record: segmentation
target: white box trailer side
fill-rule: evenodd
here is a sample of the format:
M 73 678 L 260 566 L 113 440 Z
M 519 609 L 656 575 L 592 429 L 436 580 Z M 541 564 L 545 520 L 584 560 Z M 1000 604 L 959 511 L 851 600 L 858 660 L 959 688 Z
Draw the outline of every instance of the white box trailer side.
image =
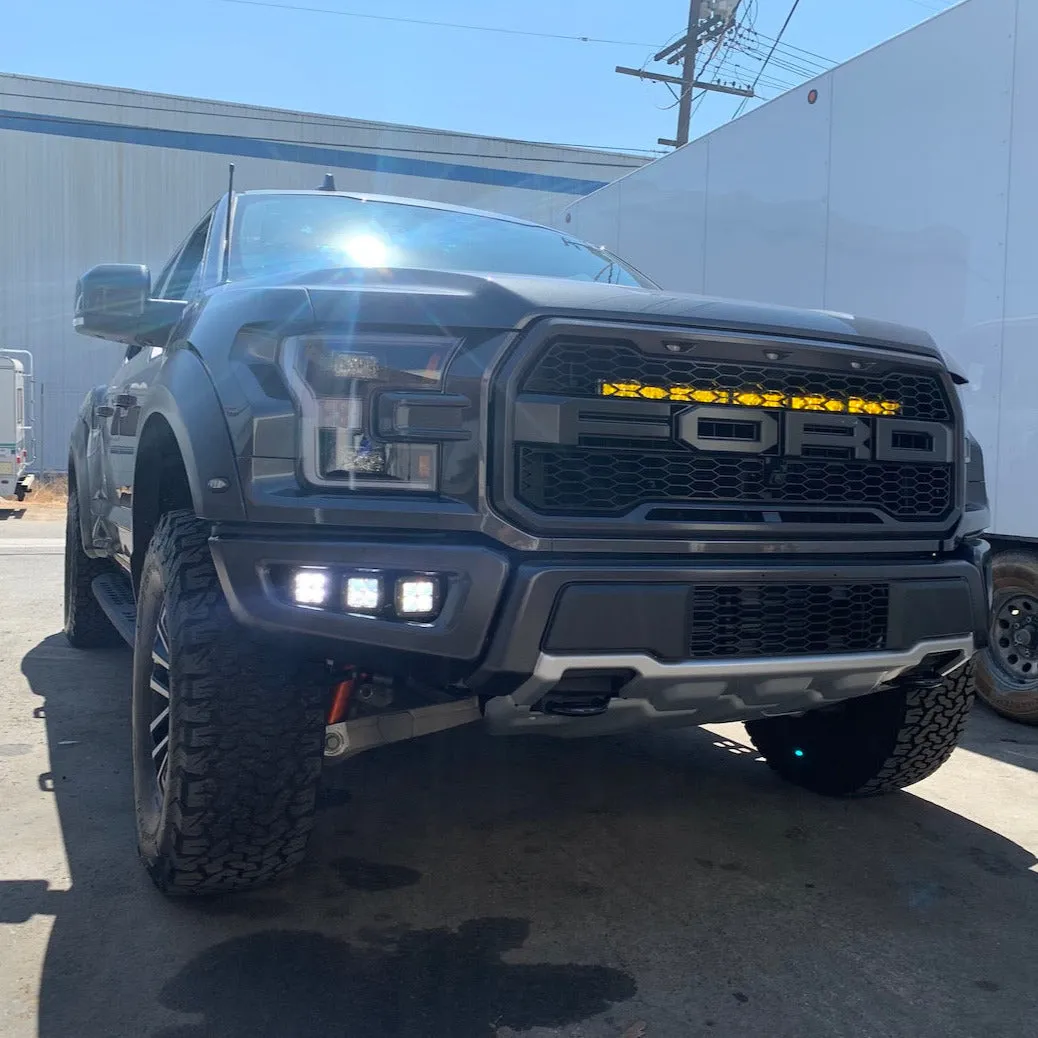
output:
M 667 288 L 861 314 L 925 328 L 970 377 L 964 395 L 971 429 L 983 446 L 996 542 L 1003 562 L 1024 549 L 1032 575 L 1015 574 L 1038 611 L 1038 500 L 1032 475 L 1038 444 L 1038 110 L 1038 6 L 1036 0 L 967 0 L 956 7 L 572 205 L 561 217 L 565 229 L 613 249 Z M 1038 655 L 1035 651 L 1032 670 L 1023 673 L 1020 654 L 1014 672 L 1019 700 L 1038 722 Z
M 31 431 L 31 378 L 27 378 L 22 362 L 0 351 L 0 497 L 16 497 L 21 501 L 31 490 L 34 478 L 27 470 L 31 457 L 29 442 Z
M 1025 385 L 1034 369 L 1026 344 L 1038 327 L 1038 141 L 1030 114 L 1038 109 L 1038 70 L 1027 58 L 1038 43 L 1038 5 L 1015 0 L 970 0 L 574 204 L 562 215 L 563 227 L 618 252 L 666 288 L 873 316 L 925 328 L 965 369 L 971 380 L 966 395 L 972 429 L 983 445 L 989 471 L 995 528 L 999 534 L 1038 539 L 1038 520 L 1020 470 L 1038 432 L 1038 416 L 1023 429 L 1017 425 L 1033 409 Z M 971 53 L 984 53 L 965 92 L 954 86 Z

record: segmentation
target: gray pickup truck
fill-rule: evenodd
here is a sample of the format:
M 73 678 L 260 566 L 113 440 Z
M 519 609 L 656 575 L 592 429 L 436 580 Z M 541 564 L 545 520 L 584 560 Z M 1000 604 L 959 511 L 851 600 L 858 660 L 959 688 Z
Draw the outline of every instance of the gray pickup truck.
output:
M 125 359 L 109 384 L 89 392 L 71 438 L 64 627 L 72 645 L 87 648 L 125 638 L 133 647 L 133 756 L 139 848 L 150 875 L 167 894 L 204 894 L 249 887 L 276 877 L 304 857 L 323 764 L 396 740 L 475 721 L 495 735 L 587 736 L 738 720 L 779 775 L 826 795 L 864 795 L 896 790 L 935 771 L 954 749 L 972 699 L 969 659 L 987 641 L 988 547 L 980 537 L 988 518 L 980 450 L 966 432 L 954 374 L 926 334 L 838 314 L 783 309 L 663 292 L 618 258 L 546 226 L 435 203 L 337 192 L 230 191 L 200 222 L 155 280 L 145 266 L 103 265 L 82 275 L 75 299 L 77 331 L 125 345 Z

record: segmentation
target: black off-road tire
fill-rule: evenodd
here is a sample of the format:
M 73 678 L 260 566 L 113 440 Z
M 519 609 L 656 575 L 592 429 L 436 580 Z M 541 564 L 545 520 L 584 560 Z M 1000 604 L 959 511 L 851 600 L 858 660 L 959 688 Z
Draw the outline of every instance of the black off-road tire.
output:
M 323 754 L 326 688 L 321 667 L 296 658 L 286 647 L 252 635 L 234 620 L 219 584 L 208 545 L 208 527 L 187 511 L 176 511 L 160 518 L 142 566 L 133 675 L 134 782 L 140 855 L 152 879 L 162 892 L 173 895 L 210 895 L 252 888 L 280 877 L 303 859 L 314 818 Z M 161 784 L 154 764 L 156 703 L 152 682 L 160 676 L 168 692 L 166 774 Z M 160 616 L 168 646 L 167 668 L 153 669 Z
M 1014 674 L 1001 660 L 1007 652 L 998 644 L 1005 632 L 999 629 L 1003 603 L 1017 594 L 1038 603 L 1038 555 L 1023 551 L 997 551 L 992 559 L 993 597 L 991 644 L 976 657 L 972 663 L 977 695 L 985 705 L 1002 716 L 1025 724 L 1038 725 L 1038 665 L 1033 667 L 1033 676 L 1018 672 Z
M 936 687 L 914 686 L 888 689 L 797 717 L 778 717 L 746 723 L 751 740 L 773 770 L 787 780 L 826 796 L 861 797 L 892 793 L 927 778 L 946 762 L 960 739 L 973 701 L 972 672 L 967 664 Z
M 83 549 L 79 513 L 78 495 L 74 481 L 70 479 L 66 515 L 64 592 L 64 633 L 71 646 L 82 649 L 112 646 L 123 643 L 121 637 L 102 609 L 92 591 L 92 582 L 98 576 L 111 572 L 111 562 L 106 559 L 96 559 L 86 555 Z

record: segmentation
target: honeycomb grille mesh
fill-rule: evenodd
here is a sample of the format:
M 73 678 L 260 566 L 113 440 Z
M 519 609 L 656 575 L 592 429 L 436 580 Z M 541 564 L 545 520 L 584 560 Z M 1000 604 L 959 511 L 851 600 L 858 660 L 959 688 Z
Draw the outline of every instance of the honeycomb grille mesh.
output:
M 700 502 L 767 505 L 786 504 L 811 504 L 879 507 L 893 518 L 907 522 L 939 521 L 950 511 L 953 499 L 953 467 L 941 465 L 875 463 L 821 459 L 781 459 L 753 456 L 695 454 L 682 448 L 660 451 L 617 450 L 605 447 L 517 447 L 517 497 L 528 507 L 539 512 L 560 515 L 623 515 L 640 504 L 654 502 Z
M 940 380 L 927 374 L 896 371 L 873 376 L 850 373 L 786 369 L 685 357 L 652 356 L 626 344 L 562 339 L 556 340 L 534 365 L 523 383 L 522 391 L 582 397 L 599 396 L 599 384 L 604 378 L 614 382 L 629 381 L 662 386 L 694 386 L 698 388 L 782 393 L 788 395 L 820 394 L 831 397 L 897 401 L 901 406 L 898 414 L 907 419 L 949 422 L 953 416 Z
M 886 584 L 810 585 L 695 585 L 692 590 L 689 648 L 691 658 L 786 656 L 863 652 L 886 648 L 889 590 Z

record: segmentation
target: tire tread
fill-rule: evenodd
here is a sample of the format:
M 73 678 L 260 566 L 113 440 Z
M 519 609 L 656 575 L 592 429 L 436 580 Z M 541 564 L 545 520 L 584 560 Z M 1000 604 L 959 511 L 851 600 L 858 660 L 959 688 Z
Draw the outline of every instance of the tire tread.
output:
M 866 797 L 892 793 L 929 777 L 949 759 L 962 734 L 974 700 L 973 665 L 972 660 L 936 686 L 914 685 L 885 689 L 859 699 L 850 700 L 832 709 L 793 718 L 782 717 L 746 723 L 751 740 L 772 769 L 787 780 L 824 795 L 848 797 Z M 805 748 L 803 761 L 794 752 L 801 746 Z
M 213 894 L 255 887 L 278 878 L 302 861 L 313 824 L 323 757 L 324 695 L 319 669 L 243 630 L 232 617 L 219 584 L 208 545 L 209 527 L 190 512 L 181 511 L 165 514 L 156 528 L 144 566 L 159 566 L 164 578 L 170 636 L 173 695 L 167 804 L 159 855 L 144 861 L 158 887 L 169 894 Z
M 122 644 L 122 638 L 105 613 L 93 593 L 92 585 L 94 578 L 111 572 L 112 564 L 109 559 L 88 557 L 83 549 L 80 523 L 78 494 L 74 481 L 70 480 L 66 517 L 65 556 L 65 615 L 64 632 L 69 645 L 79 649 L 107 647 Z

